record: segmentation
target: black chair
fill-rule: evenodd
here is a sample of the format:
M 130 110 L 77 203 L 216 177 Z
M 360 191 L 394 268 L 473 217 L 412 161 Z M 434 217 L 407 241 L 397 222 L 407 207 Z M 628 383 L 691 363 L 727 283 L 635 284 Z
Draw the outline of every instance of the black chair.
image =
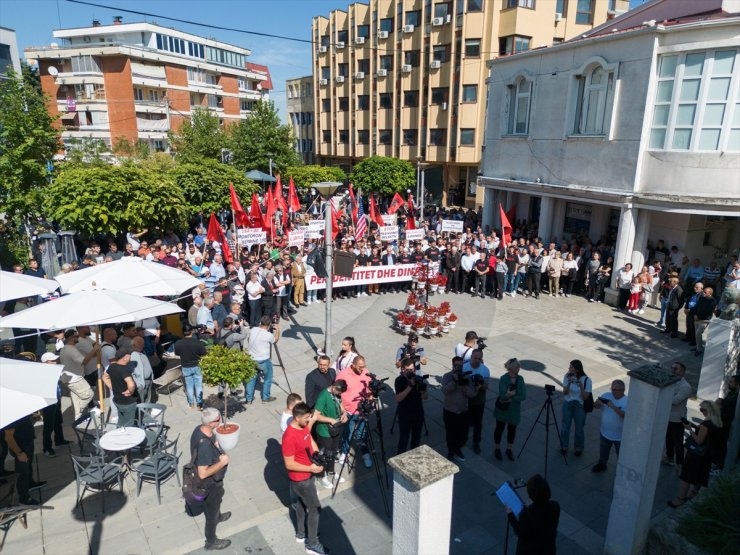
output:
M 178 436 L 174 440 L 154 449 L 151 455 L 132 466 L 132 470 L 137 474 L 137 498 L 139 495 L 144 482 L 154 483 L 156 487 L 158 502 L 161 505 L 160 485 L 165 482 L 174 475 L 177 479 L 178 485 L 181 485 L 178 469 L 180 455 L 177 451 Z
M 162 404 L 152 403 L 139 403 L 137 406 L 137 418 L 138 426 L 145 431 L 146 439 L 141 445 L 141 451 L 148 450 L 149 454 L 153 454 L 154 450 L 166 443 L 166 435 L 168 428 L 164 423 L 164 415 L 166 410 L 166 406 Z
M 112 487 L 117 482 L 121 493 L 123 493 L 123 478 L 122 469 L 124 462 L 123 457 L 118 457 L 107 463 L 103 456 L 93 456 L 87 457 L 71 455 L 72 460 L 75 473 L 77 490 L 76 507 L 80 504 L 83 496 L 88 489 L 99 490 L 103 495 L 103 507 L 104 505 L 104 492 Z M 80 489 L 82 485 L 82 494 L 80 494 Z

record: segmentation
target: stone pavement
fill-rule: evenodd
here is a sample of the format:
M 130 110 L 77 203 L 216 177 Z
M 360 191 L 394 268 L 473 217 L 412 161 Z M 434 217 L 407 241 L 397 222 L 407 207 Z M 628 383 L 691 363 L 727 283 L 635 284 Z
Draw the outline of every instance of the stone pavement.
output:
M 505 511 L 492 494 L 501 482 L 544 472 L 546 455 L 553 496 L 562 506 L 558 543 L 559 551 L 576 554 L 602 552 L 616 461 L 613 453 L 606 473 L 595 475 L 589 470 L 598 458 L 599 411 L 587 417 L 584 456 L 562 458 L 555 430 L 550 426 L 549 449 L 545 450 L 544 417 L 535 422 L 546 398 L 543 386 L 561 379 L 571 359 L 580 358 L 598 393 L 607 389 L 612 379 L 623 378 L 628 370 L 658 362 L 666 368 L 672 359 L 684 360 L 689 369 L 689 381 L 697 387 L 699 363 L 683 342 L 668 339 L 653 326 L 658 311 L 649 308 L 643 317 L 629 316 L 602 304 L 588 303 L 581 297 L 528 299 L 520 295 L 500 302 L 463 295 L 436 295 L 431 302 L 449 301 L 460 318 L 457 328 L 444 337 L 420 341 L 431 361 L 424 371 L 430 374 L 430 398 L 426 403 L 427 434 L 421 440 L 445 454 L 439 381 L 449 367 L 452 350 L 469 329 L 488 338 L 484 358 L 494 378 L 488 393 L 481 456 L 465 450 L 467 458 L 455 478 L 451 554 L 502 553 L 506 529 Z M 16 524 L 8 534 L 3 550 L 11 554 L 37 553 L 199 553 L 203 546 L 203 517 L 186 517 L 177 481 L 172 479 L 162 487 L 162 504 L 157 503 L 154 486 L 145 483 L 139 498 L 132 477 L 125 479 L 124 495 L 88 493 L 76 510 L 74 473 L 65 448 L 52 460 L 41 454 L 40 437 L 37 441 L 36 472 L 49 483 L 41 492 L 42 502 L 55 508 L 30 514 L 28 530 Z M 279 349 L 288 377 L 276 363 L 273 393 L 279 399 L 271 405 L 253 404 L 233 417 L 242 427 L 239 445 L 232 451 L 223 507 L 234 515 L 218 529 L 219 536 L 233 539 L 228 553 L 303 553 L 302 546 L 294 542 L 294 529 L 288 514 L 288 484 L 280 453 L 279 417 L 289 387 L 302 394 L 304 374 L 314 367 L 315 346 L 323 345 L 324 303 L 301 309 L 284 331 Z M 375 471 L 361 467 L 350 475 L 333 500 L 322 490 L 321 540 L 336 554 L 391 552 L 391 520 L 386 516 Z M 392 315 L 406 303 L 404 293 L 337 301 L 333 306 L 333 345 L 338 346 L 343 336 L 354 336 L 370 370 L 393 381 L 395 352 L 405 338 L 392 328 Z M 497 461 L 492 457 L 493 405 L 504 360 L 515 356 L 522 362 L 528 397 L 522 407 L 522 419 L 514 446 L 517 456 L 531 429 L 532 435 L 517 461 Z M 175 390 L 170 401 L 163 395 L 170 438 L 179 435 L 182 449 L 200 416 L 187 408 L 182 390 Z M 655 520 L 667 514 L 666 501 L 674 496 L 678 481 L 672 468 L 662 468 L 653 513 Z M 382 416 L 386 457 L 396 453 L 397 432 L 390 434 L 394 410 L 392 392 L 385 392 Z M 555 393 L 553 410 L 560 424 L 562 396 Z M 215 390 L 206 389 L 208 401 L 216 406 Z M 70 421 L 69 399 L 65 398 L 65 420 Z M 388 498 L 392 507 L 392 475 Z M 516 538 L 509 539 L 513 553 Z

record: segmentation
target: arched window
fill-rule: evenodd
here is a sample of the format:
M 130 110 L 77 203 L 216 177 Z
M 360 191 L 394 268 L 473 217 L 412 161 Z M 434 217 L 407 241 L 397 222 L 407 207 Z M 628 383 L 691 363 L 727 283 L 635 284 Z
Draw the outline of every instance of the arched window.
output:
M 532 81 L 525 78 L 520 78 L 517 82 L 509 86 L 510 90 L 509 113 L 508 127 L 507 132 L 511 135 L 527 135 L 531 101 L 532 85 Z
M 586 135 L 606 135 L 609 109 L 613 87 L 613 73 L 609 71 L 600 65 L 594 65 L 582 75 L 578 76 L 578 87 L 573 134 Z

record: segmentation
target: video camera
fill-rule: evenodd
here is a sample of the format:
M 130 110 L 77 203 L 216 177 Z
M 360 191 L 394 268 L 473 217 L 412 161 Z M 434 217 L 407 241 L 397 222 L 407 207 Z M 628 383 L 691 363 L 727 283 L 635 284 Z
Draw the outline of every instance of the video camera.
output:
M 478 337 L 477 340 L 477 349 L 483 351 L 487 346 L 485 342 L 487 338 L 483 337 Z
M 380 393 L 388 387 L 385 383 L 388 379 L 388 377 L 382 379 L 378 379 L 376 375 L 368 372 L 368 376 L 372 379 L 367 385 L 367 389 L 370 396 L 374 397 L 378 397 Z
M 310 461 L 318 466 L 325 467 L 330 464 L 333 460 L 334 456 L 333 452 L 324 448 L 318 451 L 312 453 L 307 447 L 306 452 Z
M 419 393 L 423 393 L 427 391 L 428 385 L 426 381 L 430 376 L 429 374 L 419 375 L 415 374 L 408 379 L 413 390 Z
M 467 385 L 470 380 L 470 376 L 473 375 L 472 371 L 468 371 L 464 372 L 461 364 L 458 368 L 457 364 L 453 369 L 453 381 L 458 385 Z

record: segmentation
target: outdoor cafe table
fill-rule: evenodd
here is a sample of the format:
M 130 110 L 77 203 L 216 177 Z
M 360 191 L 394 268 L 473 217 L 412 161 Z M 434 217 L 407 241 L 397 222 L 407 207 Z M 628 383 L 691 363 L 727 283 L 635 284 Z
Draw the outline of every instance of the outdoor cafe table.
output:
M 99 440 L 100 447 L 107 451 L 121 452 L 125 452 L 126 462 L 126 466 L 130 467 L 129 454 L 131 449 L 139 445 L 144 441 L 146 436 L 144 430 L 136 427 L 122 427 L 105 433 Z

